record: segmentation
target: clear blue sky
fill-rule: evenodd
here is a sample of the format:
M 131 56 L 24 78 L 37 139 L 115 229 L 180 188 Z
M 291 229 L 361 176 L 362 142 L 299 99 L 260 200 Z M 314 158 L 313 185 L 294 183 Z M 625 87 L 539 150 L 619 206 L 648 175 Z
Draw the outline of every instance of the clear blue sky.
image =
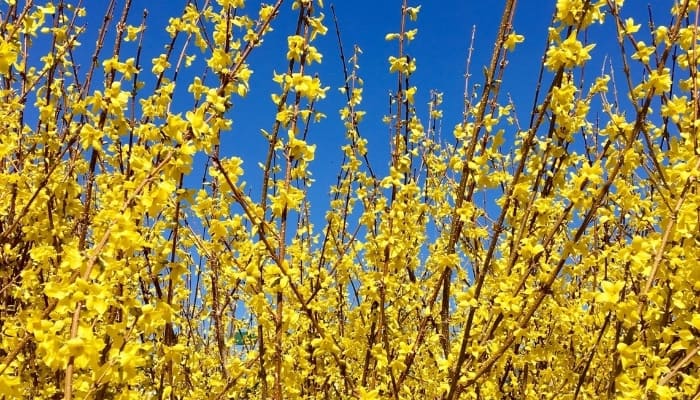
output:
M 373 166 L 381 172 L 388 163 L 388 128 L 380 122 L 387 109 L 388 92 L 395 89 L 396 77 L 388 72 L 387 57 L 397 54 L 397 41 L 384 41 L 385 34 L 399 31 L 402 0 L 343 0 L 332 2 L 326 0 L 324 12 L 329 32 L 314 43 L 324 56 L 322 65 L 315 67 L 324 85 L 331 87 L 325 100 L 318 104 L 318 110 L 327 114 L 327 119 L 311 128 L 309 141 L 317 144 L 316 158 L 311 167 L 317 182 L 312 191 L 316 211 L 322 214 L 326 207 L 324 198 L 338 171 L 344 134 L 338 111 L 346 100 L 338 90 L 344 83 L 330 7 L 334 3 L 341 30 L 346 57 L 351 56 L 353 43 L 362 47 L 360 74 L 365 84 L 364 101 L 360 108 L 368 112 L 359 129 L 370 140 L 369 147 Z M 419 29 L 417 38 L 405 50 L 417 61 L 418 69 L 411 82 L 419 87 L 416 100 L 420 115 L 427 124 L 427 103 L 430 90 L 434 89 L 444 92 L 443 137 L 449 137 L 455 124 L 461 120 L 465 64 L 472 28 L 476 25 L 476 40 L 471 69 L 474 84 L 483 79 L 482 69 L 488 62 L 502 12 L 503 1 L 428 0 L 420 2 L 409 0 L 409 6 L 422 5 L 418 20 L 408 24 Z M 263 160 L 266 144 L 260 133 L 260 129 L 270 130 L 274 122 L 275 110 L 269 94 L 279 92 L 279 86 L 271 81 L 273 71 L 281 72 L 286 69 L 286 37 L 293 32 L 296 22 L 296 12 L 291 10 L 291 1 L 285 1 L 280 17 L 273 24 L 275 31 L 266 36 L 263 46 L 255 50 L 248 62 L 255 72 L 251 80 L 251 89 L 246 99 L 235 98 L 231 116 L 234 120 L 233 131 L 222 136 L 222 156 L 242 156 L 254 200 L 259 198 L 257 163 Z M 556 1 L 525 0 L 518 2 L 514 24 L 515 31 L 525 36 L 525 41 L 510 55 L 502 92 L 502 100 L 508 93 L 515 99 L 521 119 L 525 124 L 533 99 L 534 87 L 545 46 L 547 30 Z M 168 18 L 179 14 L 185 1 L 134 0 L 129 22 L 138 26 L 143 8 L 149 10 L 146 37 L 145 69 L 150 69 L 150 59 L 162 51 L 162 45 L 170 40 L 163 30 Z M 617 53 L 612 23 L 603 27 L 593 26 L 590 40 L 598 43 L 590 63 L 590 76 L 600 71 L 604 56 Z M 637 0 L 627 0 L 622 15 L 633 16 L 646 28 L 648 3 Z M 89 13 L 88 22 L 94 30 L 99 26 L 106 2 L 85 2 Z M 184 92 L 194 76 L 184 70 L 178 79 L 179 89 Z M 655 12 L 659 14 L 673 3 L 669 0 L 655 2 Z M 201 171 L 188 180 L 188 186 L 197 188 L 201 180 Z M 248 0 L 247 6 L 255 16 L 260 2 Z M 91 51 L 91 41 L 83 40 L 84 46 Z M 130 55 L 128 47 L 122 55 Z M 655 21 L 660 25 L 669 21 Z M 551 73 L 544 81 L 551 81 Z M 173 112 L 186 112 L 185 108 Z
M 472 28 L 476 25 L 476 48 L 472 61 L 472 83 L 482 79 L 482 66 L 488 63 L 502 11 L 501 1 L 426 1 L 419 3 L 413 1 L 409 5 L 421 4 L 418 22 L 409 22 L 409 28 L 418 27 L 418 36 L 405 51 L 417 60 L 418 69 L 410 81 L 419 87 L 415 102 L 426 124 L 430 89 L 434 89 L 444 92 L 444 108 L 443 134 L 449 137 L 455 124 L 461 120 L 465 66 Z M 365 82 L 362 109 L 368 112 L 359 130 L 369 139 L 370 156 L 374 167 L 382 170 L 388 163 L 388 127 L 380 121 L 388 109 L 388 94 L 396 89 L 396 75 L 389 73 L 387 57 L 397 54 L 397 41 L 384 41 L 386 33 L 399 31 L 402 0 L 382 0 L 376 1 L 357 0 L 333 2 L 340 26 L 346 57 L 350 57 L 354 43 L 364 51 L 360 58 L 360 75 Z M 325 37 L 318 37 L 316 44 L 325 56 L 319 72 L 324 84 L 331 87 L 325 100 L 317 106 L 329 117 L 311 130 L 310 140 L 318 144 L 317 159 L 313 165 L 319 185 L 326 186 L 333 182 L 341 160 L 339 146 L 343 139 L 343 130 L 337 110 L 344 105 L 345 96 L 337 90 L 344 83 L 330 8 L 331 2 L 326 1 L 324 11 L 329 31 Z M 270 80 L 272 69 L 283 70 L 286 66 L 282 49 L 286 48 L 286 34 L 294 29 L 295 15 L 287 11 L 277 22 L 275 34 L 267 38 L 264 48 L 251 58 L 251 65 L 257 70 L 250 96 L 262 95 L 263 105 L 258 100 L 238 103 L 233 114 L 238 127 L 247 126 L 253 114 L 261 127 L 270 127 L 273 104 L 267 100 L 269 91 L 278 89 Z M 524 48 L 512 56 L 519 72 L 534 77 L 515 89 L 524 95 L 532 92 L 546 33 L 546 25 L 551 17 L 551 10 L 542 11 L 523 7 L 515 25 L 527 25 L 528 44 L 536 44 L 537 51 L 533 53 Z M 236 118 L 238 112 L 247 119 Z M 320 175 L 329 171 L 331 176 Z M 258 132 L 254 127 L 250 132 Z

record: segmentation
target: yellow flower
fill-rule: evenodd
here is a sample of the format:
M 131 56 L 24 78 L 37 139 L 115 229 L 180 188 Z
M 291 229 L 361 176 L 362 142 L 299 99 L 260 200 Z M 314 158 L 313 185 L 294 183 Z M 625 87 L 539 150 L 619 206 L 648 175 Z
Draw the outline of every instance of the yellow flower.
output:
M 521 43 L 524 41 L 524 36 L 515 34 L 516 33 L 512 33 L 510 34 L 509 34 L 504 44 L 504 46 L 507 50 L 512 51 L 514 50 L 516 44 Z
M 581 65 L 591 58 L 589 52 L 595 47 L 595 43 L 584 47 L 582 43 L 576 38 L 578 32 L 574 31 L 558 46 L 552 46 L 547 50 L 545 65 L 549 70 L 554 71 L 558 70 L 560 68 L 572 68 Z
M 377 389 L 369 391 L 368 391 L 364 388 L 360 388 L 358 392 L 358 398 L 361 400 L 376 400 L 380 399 L 379 393 Z
M 417 87 L 413 86 L 406 90 L 406 101 L 410 104 L 414 104 L 414 96 L 417 90 Z
M 608 281 L 604 281 L 600 284 L 603 291 L 596 296 L 596 300 L 601 303 L 605 303 L 612 304 L 617 303 L 619 299 L 619 294 L 625 285 L 625 281 L 618 281 L 614 282 Z
M 288 46 L 287 59 L 289 60 L 300 61 L 302 55 L 306 44 L 305 40 L 302 36 L 296 35 L 292 35 L 287 38 L 288 42 Z
M 136 40 L 136 36 L 142 29 L 141 27 L 129 26 L 127 28 L 127 35 L 125 39 L 125 41 L 132 41 Z
M 406 8 L 406 12 L 409 16 L 409 18 L 411 21 L 415 21 L 417 20 L 417 16 L 420 10 L 421 6 L 419 5 L 420 6 L 412 7 L 408 7 Z
M 313 40 L 316 38 L 317 34 L 326 35 L 328 28 L 323 25 L 324 14 L 320 13 L 319 17 L 309 17 L 308 21 L 310 26 L 312 30 L 310 39 Z
M 7 75 L 11 66 L 15 63 L 17 59 L 18 51 L 17 46 L 7 41 L 3 38 L 0 38 L 0 74 Z
M 193 131 L 196 136 L 198 136 L 209 131 L 209 125 L 205 122 L 204 107 L 200 107 L 194 112 L 188 111 L 186 114 L 186 118 L 188 122 L 190 122 Z
M 664 68 L 660 73 L 658 70 L 652 70 L 648 80 L 647 84 L 657 92 L 666 92 L 670 90 L 672 82 L 670 74 L 670 70 L 668 68 Z
M 634 19 L 632 18 L 627 18 L 625 21 L 624 31 L 629 34 L 632 34 L 637 32 L 640 28 L 641 24 L 634 24 Z
M 390 72 L 399 72 L 405 74 L 410 74 L 414 72 L 416 68 L 415 59 L 410 58 L 406 56 L 407 57 L 399 57 L 399 58 L 390 55 L 389 59 L 390 67 Z
M 642 63 L 647 64 L 649 61 L 650 55 L 653 54 L 656 48 L 655 46 L 648 46 L 642 41 L 637 41 L 637 51 L 632 55 L 632 59 L 640 60 Z
M 414 40 L 416 35 L 418 31 L 418 29 L 413 29 L 406 32 L 405 31 L 405 36 L 408 41 L 410 41 Z

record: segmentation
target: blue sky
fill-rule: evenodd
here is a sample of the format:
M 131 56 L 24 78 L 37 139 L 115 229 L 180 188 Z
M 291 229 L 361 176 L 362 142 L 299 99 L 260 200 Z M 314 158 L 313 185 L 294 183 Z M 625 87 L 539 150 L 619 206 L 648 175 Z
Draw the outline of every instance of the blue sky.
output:
M 435 1 L 422 3 L 418 21 L 408 26 L 418 28 L 418 36 L 405 51 L 417 60 L 418 70 L 410 80 L 419 87 L 416 103 L 420 114 L 427 124 L 427 104 L 431 88 L 444 93 L 444 105 L 443 137 L 451 135 L 452 127 L 461 120 L 465 67 L 472 27 L 476 26 L 476 48 L 472 61 L 473 83 L 482 78 L 482 66 L 488 63 L 502 10 L 499 2 Z M 381 170 L 388 162 L 388 128 L 380 121 L 388 109 L 388 94 L 396 88 L 396 76 L 388 71 L 388 57 L 397 54 L 397 41 L 384 41 L 385 34 L 399 31 L 401 0 L 361 1 L 338 1 L 334 5 L 340 27 L 346 57 L 350 56 L 355 43 L 362 49 L 360 75 L 364 81 L 363 104 L 359 107 L 368 113 L 359 129 L 369 141 L 370 156 L 375 167 Z M 325 100 L 317 106 L 329 117 L 311 129 L 310 140 L 318 144 L 317 158 L 314 164 L 318 183 L 326 186 L 333 181 L 340 164 L 340 145 L 343 140 L 343 130 L 338 111 L 345 101 L 344 95 L 337 90 L 344 82 L 329 2 L 323 11 L 330 30 L 327 36 L 317 38 L 316 45 L 324 55 L 324 60 L 318 71 L 324 84 L 331 87 Z M 276 23 L 276 32 L 267 38 L 264 47 L 251 58 L 251 64 L 256 71 L 250 95 L 255 101 L 239 101 L 233 113 L 235 123 L 239 128 L 249 124 L 248 118 L 254 116 L 262 127 L 271 127 L 273 105 L 268 100 L 270 91 L 279 89 L 270 80 L 272 69 L 283 70 L 286 65 L 282 49 L 286 48 L 286 36 L 293 28 L 295 16 L 286 11 Z M 535 77 L 551 11 L 538 13 L 529 8 L 518 18 L 529 25 L 527 40 L 537 44 L 536 56 L 524 49 L 513 56 L 513 63 L 517 63 L 519 72 Z M 524 95 L 531 93 L 536 79 L 529 79 L 516 89 Z M 330 181 L 318 173 L 331 171 Z M 245 116 L 246 122 L 236 117 L 238 113 Z M 256 112 L 262 108 L 268 112 Z
M 388 57 L 397 54 L 397 41 L 384 41 L 385 34 L 399 31 L 402 0 L 343 0 L 332 3 L 326 0 L 323 11 L 329 31 L 326 36 L 320 36 L 314 43 L 323 55 L 323 64 L 314 67 L 324 85 L 330 87 L 327 98 L 317 105 L 317 110 L 326 114 L 328 118 L 311 127 L 308 141 L 317 144 L 316 159 L 311 166 L 316 182 L 310 194 L 318 218 L 326 209 L 328 188 L 335 180 L 342 157 L 340 147 L 344 142 L 344 131 L 338 112 L 346 98 L 337 89 L 343 85 L 343 77 L 330 6 L 334 5 L 340 26 L 345 53 L 348 58 L 355 43 L 363 50 L 360 60 L 360 75 L 364 80 L 364 102 L 359 108 L 368 112 L 359 130 L 369 141 L 369 156 L 375 169 L 382 173 L 388 164 L 388 128 L 380 121 L 387 110 L 389 92 L 395 90 L 396 77 L 388 71 Z M 442 138 L 449 138 L 455 124 L 461 121 L 465 67 L 472 29 L 476 29 L 475 48 L 471 63 L 472 83 L 481 83 L 483 76 L 482 69 L 489 61 L 504 2 L 492 1 L 441 0 L 437 1 L 409 1 L 409 6 L 422 5 L 417 22 L 409 22 L 408 28 L 418 27 L 418 36 L 405 51 L 416 59 L 418 68 L 410 82 L 419 88 L 416 99 L 419 115 L 426 124 L 430 89 L 444 92 Z M 253 199 L 259 199 L 259 162 L 263 160 L 267 144 L 260 134 L 261 129 L 270 130 L 274 122 L 275 110 L 269 94 L 279 92 L 279 86 L 272 82 L 273 71 L 286 71 L 286 37 L 294 32 L 297 12 L 291 10 L 291 0 L 283 3 L 281 15 L 273 24 L 274 31 L 266 36 L 263 46 L 255 50 L 248 61 L 254 72 L 249 93 L 246 99 L 235 98 L 230 115 L 234 122 L 232 131 L 223 134 L 221 156 L 242 156 L 245 162 L 246 176 Z M 547 30 L 556 1 L 525 0 L 518 3 L 513 26 L 516 32 L 525 36 L 525 41 L 510 54 L 501 92 L 502 103 L 509 94 L 514 99 L 522 122 L 527 123 L 540 64 L 546 45 Z M 163 30 L 169 17 L 179 15 L 186 2 L 159 0 L 134 0 L 128 23 L 139 26 L 143 8 L 149 11 L 145 40 L 144 69 L 150 69 L 150 59 L 161 52 L 169 38 Z M 600 72 L 604 56 L 619 53 L 615 41 L 613 20 L 603 26 L 594 26 L 589 30 L 590 40 L 597 43 L 587 74 L 591 77 Z M 623 11 L 624 16 L 634 16 L 646 29 L 647 3 L 637 0 L 628 0 Z M 98 29 L 106 2 L 88 2 L 88 28 Z M 201 68 L 181 71 L 178 88 L 187 100 L 192 98 L 184 91 Z M 200 157 L 194 173 L 187 181 L 187 186 L 199 188 L 204 158 Z M 667 12 L 673 1 L 665 0 L 655 3 L 655 13 Z M 246 5 L 252 15 L 256 15 L 260 2 L 248 0 Z M 123 58 L 133 55 L 135 44 L 129 43 L 123 52 Z M 182 103 L 183 109 L 174 108 L 173 112 L 186 112 L 192 104 L 189 100 Z M 86 50 L 92 51 L 92 40 L 82 40 Z M 108 39 L 104 57 L 112 50 Z M 551 81 L 551 73 L 544 77 L 545 85 Z M 154 79 L 148 72 L 141 79 Z

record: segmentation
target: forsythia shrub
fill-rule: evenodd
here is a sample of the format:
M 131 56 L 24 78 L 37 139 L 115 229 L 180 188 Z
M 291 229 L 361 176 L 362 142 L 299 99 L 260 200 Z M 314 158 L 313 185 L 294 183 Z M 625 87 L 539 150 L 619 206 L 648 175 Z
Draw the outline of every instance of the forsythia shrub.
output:
M 449 139 L 435 133 L 443 95 L 433 91 L 428 116 L 421 121 L 411 78 L 419 65 L 404 49 L 416 36 L 420 6 L 402 3 L 402 31 L 386 35 L 400 50 L 388 60 L 388 70 L 398 78 L 386 123 L 392 133 L 388 173 L 381 177 L 371 166 L 367 138 L 361 135 L 363 89 L 357 47 L 345 66 L 347 103 L 340 113 L 346 137 L 342 166 L 320 229 L 312 225 L 308 191 L 316 146 L 307 132 L 319 118 L 327 88 L 313 69 L 323 59 L 313 40 L 327 32 L 322 1 L 302 0 L 245 6 L 243 0 L 190 1 L 165 29 L 172 41 L 152 61 L 141 57 L 146 25 L 126 24 L 133 3 L 110 1 L 101 27 L 82 23 L 96 2 L 3 0 L 0 13 L 0 398 L 7 399 L 310 399 L 685 398 L 700 397 L 700 187 L 697 0 L 668 1 L 667 25 L 650 25 L 650 40 L 642 41 L 640 24 L 625 16 L 622 0 L 558 0 L 549 33 L 537 101 L 525 125 L 515 116 L 521 100 L 508 101 L 500 91 L 508 57 L 526 39 L 512 29 L 515 1 L 507 0 L 490 62 L 484 69 L 484 80 L 465 96 L 464 116 Z M 252 68 L 248 63 L 281 13 L 297 12 L 299 22 L 281 53 L 289 68 L 273 76 L 280 89 L 271 96 L 277 110 L 264 134 L 269 146 L 261 161 L 220 155 L 222 142 L 236 142 L 228 110 L 248 93 Z M 595 73 L 585 67 L 596 47 L 584 38 L 592 24 L 611 24 L 616 30 L 621 65 Z M 263 174 L 255 195 L 246 186 L 244 168 L 260 164 Z M 94 39 L 90 62 L 77 65 L 76 54 Z M 202 188 L 187 187 L 185 177 L 204 174 Z M 206 171 L 194 167 L 195 157 L 208 160 Z

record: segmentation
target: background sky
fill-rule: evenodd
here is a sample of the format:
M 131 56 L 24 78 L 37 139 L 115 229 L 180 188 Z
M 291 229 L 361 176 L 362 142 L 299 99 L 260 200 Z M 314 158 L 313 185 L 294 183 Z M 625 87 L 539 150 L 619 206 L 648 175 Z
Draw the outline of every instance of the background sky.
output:
M 369 140 L 369 155 L 375 169 L 385 171 L 388 165 L 389 128 L 380 121 L 388 111 L 389 92 L 396 92 L 396 75 L 389 73 L 388 56 L 398 55 L 398 41 L 384 41 L 385 34 L 400 31 L 402 0 L 350 1 L 326 2 L 324 12 L 329 30 L 326 36 L 318 38 L 315 44 L 324 55 L 324 60 L 318 71 L 324 84 L 331 87 L 325 100 L 318 104 L 318 108 L 329 117 L 310 131 L 310 140 L 318 145 L 316 159 L 313 165 L 319 185 L 325 187 L 334 182 L 341 160 L 340 146 L 344 141 L 344 133 L 338 110 L 345 104 L 345 96 L 338 89 L 344 81 L 330 5 L 334 6 L 340 28 L 346 59 L 352 55 L 353 45 L 358 45 L 362 50 L 359 75 L 364 81 L 363 103 L 358 108 L 367 112 L 359 131 Z M 409 22 L 408 29 L 418 27 L 418 37 L 406 47 L 406 53 L 416 60 L 418 69 L 410 80 L 418 89 L 416 104 L 420 116 L 426 125 L 430 92 L 434 89 L 444 93 L 443 137 L 451 135 L 454 126 L 462 117 L 465 67 L 472 29 L 476 25 L 476 49 L 472 58 L 473 84 L 482 79 L 482 66 L 488 64 L 502 11 L 502 3 L 497 1 L 423 1 L 417 22 Z M 250 63 L 256 71 L 250 97 L 262 96 L 263 104 L 258 101 L 239 101 L 233 114 L 238 127 L 255 134 L 256 126 L 269 127 L 274 106 L 268 99 L 270 91 L 279 91 L 278 86 L 270 81 L 271 70 L 282 71 L 286 66 L 284 52 L 287 33 L 293 30 L 296 16 L 288 11 L 277 22 L 276 31 L 267 38 L 263 49 L 252 56 Z M 537 44 L 536 57 L 523 51 L 512 59 L 521 72 L 536 78 L 541 50 L 544 45 L 547 24 L 551 17 L 551 10 L 536 12 L 531 8 L 519 18 L 532 27 L 529 39 Z M 524 94 L 531 93 L 536 79 L 530 79 L 518 89 Z M 250 131 L 242 127 L 252 122 L 248 118 L 258 120 Z M 238 111 L 245 119 L 235 118 Z M 418 2 L 409 2 L 414 7 Z
M 362 48 L 360 76 L 364 81 L 364 99 L 359 108 L 367 112 L 359 131 L 369 140 L 369 155 L 374 169 L 380 176 L 387 170 L 389 158 L 389 129 L 381 120 L 388 110 L 388 95 L 396 86 L 396 76 L 388 71 L 388 57 L 397 54 L 398 41 L 384 41 L 385 34 L 399 31 L 402 0 L 343 0 L 332 2 L 325 0 L 324 12 L 328 34 L 317 38 L 314 44 L 323 55 L 323 63 L 310 70 L 319 74 L 324 86 L 330 86 L 326 99 L 317 104 L 317 110 L 326 114 L 328 118 L 310 128 L 308 141 L 317 144 L 316 159 L 310 166 L 316 182 L 309 194 L 316 212 L 326 209 L 329 185 L 334 183 L 342 160 L 341 145 L 345 143 L 344 130 L 338 111 L 345 103 L 345 97 L 339 90 L 344 80 L 330 5 L 334 6 L 340 27 L 346 59 L 350 57 L 355 44 Z M 477 29 L 471 63 L 472 84 L 483 82 L 483 65 L 488 64 L 505 2 L 492 0 L 429 0 L 409 2 L 409 6 L 422 5 L 417 22 L 409 22 L 407 28 L 418 28 L 418 35 L 405 51 L 417 60 L 417 69 L 410 82 L 418 87 L 416 106 L 423 123 L 427 124 L 429 94 L 432 89 L 444 92 L 442 138 L 450 138 L 454 127 L 462 118 L 465 67 L 472 29 Z M 283 4 L 281 14 L 273 23 L 274 31 L 266 35 L 262 47 L 255 49 L 248 62 L 254 71 L 249 94 L 245 99 L 235 98 L 230 116 L 233 120 L 233 130 L 222 135 L 221 157 L 238 156 L 243 157 L 250 193 L 254 200 L 259 200 L 260 169 L 256 165 L 263 160 L 268 145 L 260 133 L 261 129 L 272 130 L 276 110 L 269 96 L 280 91 L 278 84 L 272 82 L 273 71 L 286 71 L 287 36 L 294 32 L 298 12 L 291 10 L 291 0 Z M 527 125 L 542 57 L 546 48 L 547 29 L 556 5 L 555 0 L 521 0 L 517 6 L 513 25 L 517 34 L 525 35 L 525 41 L 510 54 L 501 92 L 501 103 L 510 95 L 514 100 L 520 120 Z M 169 17 L 180 15 L 185 1 L 155 0 L 134 0 L 128 23 L 139 26 L 144 8 L 149 11 L 143 59 L 144 69 L 150 70 L 150 59 L 163 52 L 163 45 L 171 40 L 164 30 Z M 587 40 L 598 43 L 592 54 L 590 77 L 600 72 L 605 56 L 619 57 L 615 39 L 614 24 L 612 20 L 604 25 L 592 26 Z M 185 90 L 201 67 L 182 70 L 179 77 L 174 112 L 185 112 L 192 108 L 191 96 Z M 648 3 L 638 0 L 627 0 L 622 15 L 634 17 L 648 34 Z M 101 22 L 106 2 L 86 2 L 88 29 L 96 30 Z M 194 174 L 186 180 L 186 185 L 192 188 L 200 187 L 205 157 L 198 157 Z M 656 15 L 667 14 L 673 0 L 654 1 L 653 10 Z M 256 15 L 261 2 L 248 0 L 245 4 L 251 15 Z M 92 53 L 91 41 L 85 39 L 82 44 Z M 548 72 L 544 79 L 545 85 L 551 82 L 552 74 Z M 152 75 L 141 75 L 141 79 L 153 80 Z M 122 58 L 130 56 L 126 46 Z M 186 102 L 178 102 L 178 92 Z M 200 61 L 205 58 L 195 50 Z M 656 20 L 657 25 L 670 22 Z

